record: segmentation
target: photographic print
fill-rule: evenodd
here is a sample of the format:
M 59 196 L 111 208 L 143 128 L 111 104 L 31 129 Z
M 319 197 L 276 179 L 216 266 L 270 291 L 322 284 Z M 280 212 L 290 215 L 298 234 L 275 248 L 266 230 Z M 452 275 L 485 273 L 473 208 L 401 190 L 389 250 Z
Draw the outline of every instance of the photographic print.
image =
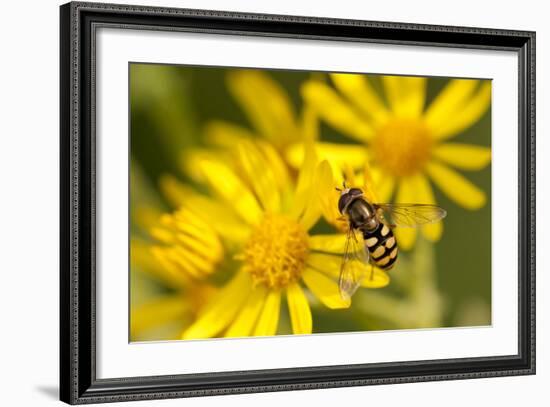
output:
M 344 73 L 129 63 L 130 148 L 130 341 L 178 340 L 436 328 L 491 326 L 491 83 L 490 79 L 404 76 L 363 73 Z

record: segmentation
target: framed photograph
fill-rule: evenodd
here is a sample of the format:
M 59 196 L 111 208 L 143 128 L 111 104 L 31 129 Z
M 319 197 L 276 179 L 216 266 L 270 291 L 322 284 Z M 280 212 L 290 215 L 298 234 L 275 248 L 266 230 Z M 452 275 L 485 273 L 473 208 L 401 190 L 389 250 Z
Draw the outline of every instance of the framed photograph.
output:
M 61 177 L 61 267 L 60 274 L 61 400 L 73 404 L 458 379 L 535 373 L 535 33 L 519 31 L 86 3 L 61 5 Z

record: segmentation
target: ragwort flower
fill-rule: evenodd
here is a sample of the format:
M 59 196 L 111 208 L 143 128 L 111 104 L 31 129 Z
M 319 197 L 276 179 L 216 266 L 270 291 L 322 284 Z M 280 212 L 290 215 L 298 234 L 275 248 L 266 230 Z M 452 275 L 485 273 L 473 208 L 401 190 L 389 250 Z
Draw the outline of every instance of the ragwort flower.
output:
M 136 163 L 132 162 L 131 171 L 132 189 L 132 203 L 131 210 L 132 236 L 130 248 L 131 278 L 130 337 L 132 341 L 141 340 L 175 339 L 181 337 L 181 332 L 195 320 L 199 312 L 218 289 L 205 279 L 218 265 L 224 253 L 219 236 L 214 232 L 206 219 L 191 213 L 193 205 L 203 204 L 198 196 L 187 190 L 185 206 L 178 203 L 179 210 L 172 215 L 162 214 L 165 209 L 160 198 Z M 151 231 L 159 243 L 152 244 L 147 231 Z
M 282 299 L 286 297 L 293 332 L 297 334 L 312 333 L 313 327 L 310 305 L 311 294 L 327 307 L 333 309 L 350 307 L 350 300 L 340 296 L 337 282 L 345 238 L 344 234 L 326 235 L 312 235 L 310 231 L 320 218 L 321 210 L 318 196 L 334 188 L 330 166 L 326 161 L 318 164 L 312 148 L 308 149 L 295 184 L 292 180 L 285 166 L 271 145 L 259 141 L 240 143 L 237 148 L 237 167 L 232 167 L 224 162 L 206 158 L 197 164 L 216 201 L 221 207 L 232 208 L 240 222 L 237 234 L 227 233 L 223 242 L 234 251 L 233 272 L 229 280 L 203 309 L 194 323 L 184 331 L 182 338 L 205 338 L 219 336 L 263 336 L 277 334 Z M 361 284 L 366 287 L 376 288 L 387 285 L 390 279 L 383 271 L 375 270 Z M 196 207 L 210 219 L 211 226 L 224 221 L 227 210 L 210 212 L 208 207 Z
M 455 170 L 481 170 L 491 161 L 491 150 L 487 147 L 448 141 L 478 121 L 488 108 L 491 100 L 491 81 L 452 79 L 429 106 L 425 109 L 426 87 L 427 78 L 415 77 L 383 76 L 382 81 L 389 106 L 379 97 L 366 75 L 352 74 L 330 74 L 334 87 L 320 81 L 311 80 L 302 87 L 302 94 L 307 103 L 314 108 L 320 119 L 363 145 L 319 143 L 318 152 L 332 163 L 339 164 L 348 163 L 359 169 L 366 160 L 370 163 L 379 197 L 383 201 L 389 201 L 394 195 L 394 202 L 436 204 L 430 180 L 452 200 L 464 208 L 473 210 L 481 208 L 486 202 L 485 193 Z M 414 243 L 416 231 L 410 228 L 400 228 L 396 230 L 402 248 L 410 248 Z M 422 226 L 422 233 L 432 242 L 440 239 L 442 232 L 442 222 Z M 303 154 L 297 146 L 289 151 L 289 159 L 295 163 L 299 162 Z
M 316 122 L 313 118 L 310 109 L 304 109 L 300 114 L 296 113 L 290 97 L 282 87 L 264 71 L 251 69 L 231 70 L 227 75 L 226 80 L 228 89 L 239 105 L 251 124 L 250 128 L 245 127 L 222 120 L 214 120 L 208 123 L 205 129 L 205 141 L 212 145 L 219 146 L 232 147 L 244 140 L 263 139 L 268 142 L 279 151 L 284 151 L 290 144 L 302 141 L 309 135 L 316 131 Z

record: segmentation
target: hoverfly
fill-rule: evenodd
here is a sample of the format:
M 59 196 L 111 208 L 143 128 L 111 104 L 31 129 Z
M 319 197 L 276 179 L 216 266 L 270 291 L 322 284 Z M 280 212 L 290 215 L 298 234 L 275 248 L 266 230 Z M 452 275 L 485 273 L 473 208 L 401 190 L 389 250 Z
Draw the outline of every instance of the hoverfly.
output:
M 438 206 L 425 204 L 388 204 L 372 203 L 365 199 L 363 192 L 360 188 L 347 188 L 344 182 L 344 189 L 337 189 L 341 194 L 338 203 L 339 212 L 349 221 L 349 229 L 346 240 L 339 278 L 339 287 L 341 298 L 348 299 L 354 294 L 361 282 L 365 277 L 366 265 L 375 266 L 383 270 L 390 270 L 395 264 L 398 254 L 398 248 L 395 236 L 392 229 L 396 227 L 415 227 L 439 221 L 446 216 L 446 211 Z

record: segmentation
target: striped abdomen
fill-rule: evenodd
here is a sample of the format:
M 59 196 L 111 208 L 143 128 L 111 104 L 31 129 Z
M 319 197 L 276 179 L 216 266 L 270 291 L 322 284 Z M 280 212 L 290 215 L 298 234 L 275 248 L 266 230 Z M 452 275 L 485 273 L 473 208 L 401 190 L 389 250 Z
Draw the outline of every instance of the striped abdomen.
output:
M 363 231 L 365 243 L 370 255 L 371 263 L 384 270 L 388 270 L 392 268 L 397 258 L 398 253 L 398 249 L 393 231 L 388 226 L 381 222 L 373 232 Z

